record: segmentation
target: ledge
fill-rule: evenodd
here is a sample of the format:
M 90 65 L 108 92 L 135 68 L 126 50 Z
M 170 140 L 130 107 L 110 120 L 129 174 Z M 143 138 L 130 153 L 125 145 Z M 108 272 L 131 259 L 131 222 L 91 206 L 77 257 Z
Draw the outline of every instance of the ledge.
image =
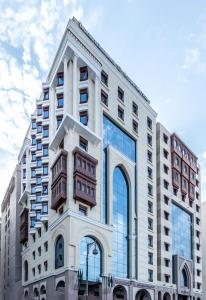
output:
M 29 195 L 29 191 L 27 190 L 25 190 L 22 195 L 21 195 L 19 200 L 18 203 L 24 204 L 26 200 L 27 200 Z
M 101 139 L 98 135 L 95 134 L 92 130 L 85 126 L 80 122 L 75 119 L 74 117 L 69 114 L 67 114 L 64 118 L 55 135 L 52 141 L 51 140 L 50 148 L 51 150 L 56 151 L 59 145 L 64 137 L 68 132 L 69 130 L 73 130 L 94 144 L 96 144 L 100 143 Z

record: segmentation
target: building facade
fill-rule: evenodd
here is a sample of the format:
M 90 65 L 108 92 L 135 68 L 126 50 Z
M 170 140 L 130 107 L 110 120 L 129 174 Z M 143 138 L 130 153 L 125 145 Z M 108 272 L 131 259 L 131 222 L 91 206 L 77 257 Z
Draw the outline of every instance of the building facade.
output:
M 1 230 L 1 253 L 0 294 L 0 299 L 2 300 L 21 299 L 23 292 L 21 285 L 21 281 L 22 275 L 21 271 L 22 269 L 21 254 L 20 235 L 20 221 L 19 217 L 22 207 L 18 202 L 20 197 L 21 175 L 20 171 L 20 167 L 21 166 L 17 165 L 14 171 L 4 198 L 1 207 L 1 215 L 2 219 Z
M 202 205 L 202 237 L 202 245 L 203 261 L 203 296 L 204 294 L 203 299 L 205 300 L 206 298 L 206 258 L 204 254 L 205 252 L 206 254 L 206 235 L 205 231 L 206 225 L 206 202 L 203 202 Z
M 148 99 L 76 19 L 71 19 L 67 26 L 40 97 L 37 101 L 35 113 L 31 117 L 31 122 L 19 156 L 21 178 L 19 203 L 23 206 L 20 216 L 20 241 L 22 245 L 22 275 L 23 299 L 86 299 L 88 281 L 88 299 L 128 299 L 132 300 L 149 299 L 167 300 L 183 299 L 202 300 L 201 245 L 197 246 L 197 240 L 201 238 L 200 227 L 200 213 L 199 170 L 196 157 L 175 134 L 171 134 L 159 124 L 156 125 L 156 113 L 152 108 Z M 174 166 L 174 158 L 179 155 L 179 167 Z M 178 172 L 179 180 L 177 185 L 175 172 Z M 165 144 L 164 135 L 168 138 Z

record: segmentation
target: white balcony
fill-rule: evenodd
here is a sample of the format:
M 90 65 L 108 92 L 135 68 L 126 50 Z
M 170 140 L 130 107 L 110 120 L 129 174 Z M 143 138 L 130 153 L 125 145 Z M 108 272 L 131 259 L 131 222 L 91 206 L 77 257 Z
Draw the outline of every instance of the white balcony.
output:
M 42 204 L 40 203 L 36 203 L 35 206 L 35 208 L 33 209 L 37 210 L 41 210 L 42 208 Z
M 25 190 L 20 197 L 19 201 L 17 202 L 23 204 L 24 204 L 28 198 L 29 196 L 29 191 L 27 190 Z
M 30 217 L 36 217 L 36 212 L 34 211 L 30 211 L 29 214 Z
M 48 214 L 43 214 L 41 216 L 40 214 L 40 219 L 43 223 L 44 222 L 48 221 Z
M 31 234 L 35 234 L 36 232 L 36 228 L 30 228 L 29 234 L 30 233 Z
M 42 222 L 41 221 L 37 221 L 35 224 L 35 228 L 41 228 L 42 224 Z

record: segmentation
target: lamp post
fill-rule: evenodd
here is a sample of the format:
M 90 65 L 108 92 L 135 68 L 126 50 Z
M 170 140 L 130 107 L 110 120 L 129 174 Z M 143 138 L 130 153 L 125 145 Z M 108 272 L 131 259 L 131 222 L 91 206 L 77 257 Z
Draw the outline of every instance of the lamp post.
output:
M 86 293 L 85 297 L 86 295 L 86 300 L 88 300 L 88 274 L 89 274 L 88 270 L 89 266 L 88 267 L 89 259 L 89 252 L 92 246 L 95 245 L 95 246 L 92 252 L 94 254 L 92 255 L 97 255 L 98 253 L 98 251 L 96 247 L 96 242 L 90 242 L 92 243 L 87 243 L 87 248 L 86 263 Z

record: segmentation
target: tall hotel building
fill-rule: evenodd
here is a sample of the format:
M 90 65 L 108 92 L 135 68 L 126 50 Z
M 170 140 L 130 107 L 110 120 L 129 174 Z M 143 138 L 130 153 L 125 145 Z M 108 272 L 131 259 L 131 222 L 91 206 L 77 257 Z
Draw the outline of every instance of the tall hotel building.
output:
M 152 108 L 148 99 L 76 19 L 71 19 L 68 24 L 45 83 L 44 82 L 41 97 L 37 100 L 35 113 L 31 117 L 31 123 L 26 135 L 19 157 L 21 177 L 19 202 L 22 206 L 20 214 L 20 241 L 22 245 L 22 299 L 62 299 L 81 300 L 86 299 L 88 281 L 88 299 L 116 300 L 120 299 L 135 300 L 203 300 L 202 285 L 201 230 L 199 178 L 200 174 L 196 156 L 192 152 L 175 134 L 171 134 L 161 125 L 156 123 L 156 113 Z

